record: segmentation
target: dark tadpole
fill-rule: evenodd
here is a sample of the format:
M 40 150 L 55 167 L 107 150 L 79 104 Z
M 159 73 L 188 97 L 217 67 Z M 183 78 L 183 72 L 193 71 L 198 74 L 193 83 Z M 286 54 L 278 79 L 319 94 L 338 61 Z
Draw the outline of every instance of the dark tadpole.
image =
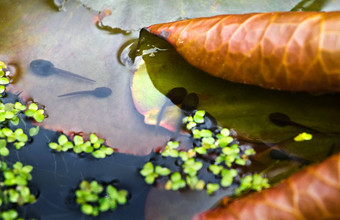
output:
M 274 112 L 276 113 L 271 113 L 269 116 L 270 121 L 274 123 L 274 124 L 282 127 L 287 126 L 293 126 L 305 129 L 311 132 L 320 133 L 322 133 L 319 131 L 314 129 L 303 125 L 293 121 L 288 116 L 284 114 L 279 112 Z
M 197 109 L 199 103 L 199 99 L 196 93 L 189 93 L 184 99 L 182 103 L 181 108 L 184 112 L 189 114 L 193 111 Z
M 269 155 L 272 159 L 277 160 L 288 160 L 298 162 L 304 165 L 307 165 L 312 163 L 312 161 L 299 157 L 291 155 L 282 150 L 278 149 L 272 149 L 269 153 Z
M 78 79 L 80 79 L 92 82 L 96 82 L 97 81 L 78 75 L 71 72 L 67 71 L 54 67 L 54 66 L 50 61 L 39 59 L 35 60 L 34 60 L 30 63 L 30 67 L 32 71 L 36 74 L 40 76 L 46 77 L 51 75 L 53 74 L 57 74 L 65 76 L 72 77 Z
M 62 97 L 78 95 L 92 95 L 99 98 L 103 98 L 107 97 L 112 94 L 112 90 L 110 88 L 106 87 L 98 87 L 93 90 L 89 90 L 73 92 L 57 96 L 60 97 Z
M 166 100 L 162 107 L 157 116 L 156 130 L 156 134 L 159 127 L 160 122 L 164 114 L 165 110 L 168 106 L 174 105 L 178 105 L 183 102 L 187 94 L 187 90 L 185 88 L 181 87 L 177 87 L 172 89 L 166 94 Z

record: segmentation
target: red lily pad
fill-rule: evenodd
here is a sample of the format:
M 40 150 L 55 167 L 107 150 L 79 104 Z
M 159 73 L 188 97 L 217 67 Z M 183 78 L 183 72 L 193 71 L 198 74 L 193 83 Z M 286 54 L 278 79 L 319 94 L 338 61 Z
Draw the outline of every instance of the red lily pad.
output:
M 171 43 L 181 55 L 192 65 L 214 76 L 236 82 L 257 85 L 266 88 L 294 91 L 323 92 L 340 91 L 340 65 L 338 61 L 340 57 L 340 12 L 278 12 L 276 13 L 259 13 L 236 15 L 224 15 L 207 18 L 199 18 L 149 26 L 147 30 L 162 37 Z
M 338 207 L 340 196 L 340 154 L 337 154 L 321 163 L 316 165 L 311 166 L 287 179 L 273 188 L 257 193 L 252 194 L 228 204 L 220 206 L 196 216 L 194 220 L 213 219 L 215 220 L 220 219 L 226 220 L 233 219 L 340 219 L 340 210 Z

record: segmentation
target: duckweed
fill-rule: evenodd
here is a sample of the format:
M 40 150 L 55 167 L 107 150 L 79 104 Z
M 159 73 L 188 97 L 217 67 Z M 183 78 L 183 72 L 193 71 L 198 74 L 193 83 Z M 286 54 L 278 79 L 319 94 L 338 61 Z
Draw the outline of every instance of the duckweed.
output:
M 63 134 L 59 136 L 57 142 L 50 142 L 49 145 L 50 148 L 58 152 L 65 152 L 71 150 L 73 150 L 73 152 L 78 154 L 83 153 L 88 153 L 92 155 L 94 157 L 100 159 L 113 154 L 114 150 L 102 144 L 105 142 L 104 140 L 99 138 L 93 133 L 89 135 L 89 141 L 84 141 L 83 137 L 79 135 L 75 135 L 73 139 L 73 142 L 68 139 L 66 135 Z
M 301 133 L 294 138 L 294 141 L 298 142 L 311 140 L 312 138 L 312 134 L 311 134 L 304 132 L 302 133 Z
M 82 212 L 87 215 L 96 216 L 101 212 L 105 212 L 110 210 L 112 211 L 116 209 L 118 205 L 123 205 L 127 203 L 128 191 L 124 190 L 118 190 L 112 185 L 107 185 L 106 188 L 102 185 L 95 181 L 88 182 L 87 180 L 83 180 L 80 184 L 78 188 L 75 193 L 76 197 L 76 203 L 80 205 Z
M 160 176 L 166 176 L 170 174 L 170 169 L 169 169 L 165 167 L 158 166 L 154 167 L 154 166 L 151 162 L 147 162 L 144 166 L 142 170 L 140 172 L 141 175 L 145 177 L 145 182 L 148 184 L 153 184 L 156 178 Z
M 168 180 L 165 185 L 165 189 L 170 190 L 177 190 L 187 188 L 194 190 L 201 190 L 206 189 L 207 194 L 211 195 L 222 187 L 229 187 L 234 184 L 239 187 L 235 190 L 235 195 L 239 195 L 248 190 L 259 190 L 269 187 L 268 180 L 259 174 L 240 176 L 235 166 L 246 166 L 250 164 L 249 156 L 256 154 L 255 149 L 244 146 L 240 147 L 239 142 L 232 137 L 229 129 L 225 128 L 219 128 L 211 130 L 203 128 L 205 122 L 206 112 L 202 110 L 198 110 L 192 115 L 187 116 L 182 120 L 186 128 L 191 134 L 194 141 L 194 145 L 192 149 L 186 150 L 178 150 L 180 144 L 175 141 L 169 141 L 161 154 L 164 157 L 173 157 L 180 165 L 180 170 L 172 173 L 167 167 L 162 176 L 167 176 Z M 144 176 L 146 184 L 153 184 L 160 175 L 157 171 L 157 166 L 151 162 L 147 162 L 139 173 Z M 204 163 L 208 163 L 208 170 L 220 181 L 217 183 L 205 183 L 204 180 L 199 179 L 198 176 L 204 166 Z

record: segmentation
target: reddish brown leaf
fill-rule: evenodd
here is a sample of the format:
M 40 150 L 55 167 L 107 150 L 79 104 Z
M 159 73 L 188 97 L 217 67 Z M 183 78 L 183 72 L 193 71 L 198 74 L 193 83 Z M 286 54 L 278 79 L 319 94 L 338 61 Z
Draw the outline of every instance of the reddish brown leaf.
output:
M 223 78 L 231 81 L 257 85 L 268 88 L 297 91 L 322 92 L 336 91 L 340 92 L 340 48 L 340 12 L 279 12 L 277 13 L 258 13 L 238 15 L 225 15 L 206 18 L 200 18 L 150 26 L 147 30 L 164 38 L 171 43 L 182 56 L 191 64 L 214 76 Z
M 216 208 L 198 215 L 193 219 L 222 219 L 226 220 L 231 219 L 316 219 L 340 219 L 340 211 L 339 207 L 340 193 L 340 153 L 317 165 L 311 166 L 300 172 L 292 176 L 275 187 L 261 192 L 262 193 L 255 193 L 241 199 L 232 202 L 229 206 Z

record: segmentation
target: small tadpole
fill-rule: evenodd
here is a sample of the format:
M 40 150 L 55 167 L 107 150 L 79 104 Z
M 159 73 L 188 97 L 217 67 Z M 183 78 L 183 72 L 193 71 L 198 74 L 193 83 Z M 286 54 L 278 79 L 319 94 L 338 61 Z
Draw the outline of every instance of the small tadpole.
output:
M 288 116 L 284 114 L 279 112 L 274 112 L 276 113 L 271 113 L 269 116 L 270 121 L 272 122 L 276 125 L 281 126 L 281 127 L 289 125 L 293 125 L 292 121 L 290 120 L 289 116 Z
M 290 155 L 286 152 L 282 150 L 278 149 L 272 149 L 269 153 L 269 155 L 272 159 L 277 160 L 288 160 L 298 162 L 304 165 L 307 165 L 312 163 L 312 161 L 299 157 L 291 155 Z
M 288 126 L 293 126 L 301 128 L 309 131 L 315 133 L 323 133 L 319 131 L 312 128 L 306 126 L 293 121 L 285 114 L 278 112 L 274 112 L 276 113 L 271 113 L 269 116 L 270 121 L 277 125 L 281 127 Z
M 34 60 L 30 63 L 30 67 L 34 74 L 45 77 L 49 76 L 53 74 L 58 74 L 64 76 L 72 77 L 78 79 L 84 80 L 92 82 L 96 82 L 97 81 L 78 75 L 71 72 L 67 71 L 54 67 L 53 63 L 52 63 L 49 61 L 41 59 L 36 59 L 38 60 Z
M 57 96 L 60 97 L 64 97 L 78 95 L 92 95 L 98 98 L 105 98 L 111 95 L 112 94 L 112 90 L 110 88 L 106 87 L 98 87 L 93 90 L 89 90 L 73 92 Z

